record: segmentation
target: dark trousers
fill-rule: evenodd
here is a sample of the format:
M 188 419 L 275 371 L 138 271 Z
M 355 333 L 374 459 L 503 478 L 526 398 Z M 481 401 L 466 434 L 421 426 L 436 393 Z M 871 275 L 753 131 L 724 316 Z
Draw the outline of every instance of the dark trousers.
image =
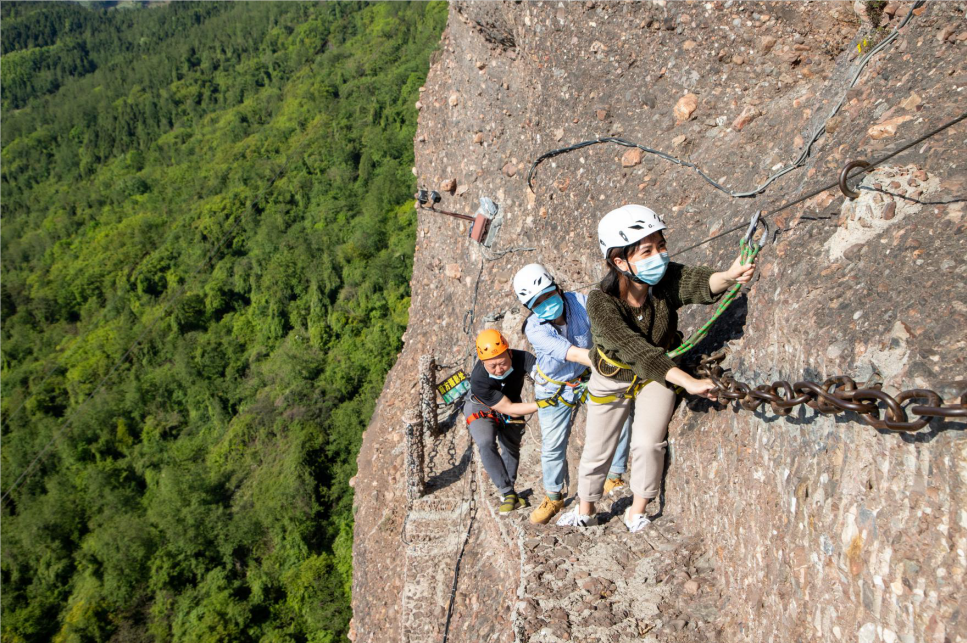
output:
M 472 422 L 469 427 L 472 438 L 477 445 L 484 468 L 499 491 L 502 495 L 513 491 L 519 464 L 520 447 L 523 436 L 523 425 L 508 425 L 490 418 L 479 418 Z M 465 418 L 477 412 L 487 412 L 489 408 L 472 401 L 466 403 L 464 408 Z

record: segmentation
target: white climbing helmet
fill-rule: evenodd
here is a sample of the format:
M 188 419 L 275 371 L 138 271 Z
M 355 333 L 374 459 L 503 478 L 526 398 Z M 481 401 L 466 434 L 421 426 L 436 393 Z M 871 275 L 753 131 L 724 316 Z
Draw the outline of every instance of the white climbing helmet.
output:
M 526 265 L 517 272 L 513 280 L 513 288 L 521 303 L 529 308 L 533 300 L 545 292 L 548 292 L 556 286 L 550 274 L 542 265 L 534 263 Z
M 630 204 L 611 211 L 602 218 L 598 225 L 598 236 L 601 250 L 606 260 L 610 249 L 630 245 L 657 231 L 667 228 L 659 215 L 645 206 Z

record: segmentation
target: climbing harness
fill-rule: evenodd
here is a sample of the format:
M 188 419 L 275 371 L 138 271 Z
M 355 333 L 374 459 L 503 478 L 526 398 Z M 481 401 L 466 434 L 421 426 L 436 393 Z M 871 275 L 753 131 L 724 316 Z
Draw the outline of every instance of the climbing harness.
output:
M 490 419 L 502 425 L 526 425 L 526 420 L 520 418 L 507 415 L 494 410 L 484 403 L 476 396 L 471 393 L 470 398 L 474 403 L 482 406 L 487 407 L 488 411 L 481 411 L 473 413 L 466 417 L 468 427 L 475 421 L 479 419 Z
M 551 406 L 555 406 L 559 403 L 571 408 L 575 408 L 586 401 L 587 395 L 586 385 L 590 376 L 590 369 L 587 369 L 576 378 L 570 381 L 560 381 L 549 377 L 545 374 L 537 363 L 535 363 L 535 368 L 538 374 L 548 383 L 559 387 L 551 397 L 543 400 L 537 400 L 538 408 L 543 408 Z M 569 388 L 575 389 L 574 402 L 569 402 L 563 398 L 563 393 Z
M 600 348 L 597 348 L 598 357 L 615 370 L 606 373 L 601 366 L 601 361 L 598 362 L 598 371 L 607 377 L 612 377 L 621 370 L 631 370 L 632 367 L 616 359 L 608 357 Z
M 608 404 L 627 399 L 634 399 L 643 388 L 653 380 L 640 380 L 636 374 L 631 383 L 624 392 L 617 394 L 612 394 L 604 396 L 597 396 L 589 392 L 587 396 L 590 400 L 596 404 Z
M 794 407 L 803 404 L 823 414 L 837 414 L 850 411 L 858 414 L 863 422 L 877 429 L 899 431 L 919 431 L 934 418 L 952 418 L 967 419 L 967 393 L 962 394 L 956 403 L 946 404 L 940 394 L 928 389 L 910 389 L 893 396 L 882 391 L 879 383 L 860 388 L 853 379 L 842 375 L 827 378 L 822 384 L 810 381 L 801 381 L 791 384 L 787 381 L 775 381 L 771 385 L 763 384 L 753 388 L 737 380 L 720 365 L 728 353 L 723 349 L 701 360 L 698 371 L 702 376 L 710 378 L 718 389 L 720 398 L 724 400 L 736 400 L 743 409 L 754 412 L 767 402 L 774 413 L 780 416 L 788 416 Z M 885 406 L 885 417 L 880 417 L 879 402 Z M 920 417 L 910 421 L 907 411 Z M 904 409 L 905 402 L 914 404 Z
M 473 413 L 466 417 L 466 421 L 468 426 L 478 419 L 492 419 L 500 424 L 504 424 L 504 420 L 502 415 L 496 412 L 490 411 L 481 411 Z

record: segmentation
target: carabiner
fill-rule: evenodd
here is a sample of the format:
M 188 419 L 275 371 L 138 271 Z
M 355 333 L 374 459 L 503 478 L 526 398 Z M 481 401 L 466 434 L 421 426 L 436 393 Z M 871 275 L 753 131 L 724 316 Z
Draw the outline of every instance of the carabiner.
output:
M 753 216 L 749 227 L 745 235 L 742 240 L 743 243 L 751 246 L 753 242 L 756 230 L 760 224 L 763 228 L 763 233 L 758 243 L 760 250 L 768 243 L 769 233 L 769 228 L 767 223 L 761 216 L 763 211 L 759 209 Z

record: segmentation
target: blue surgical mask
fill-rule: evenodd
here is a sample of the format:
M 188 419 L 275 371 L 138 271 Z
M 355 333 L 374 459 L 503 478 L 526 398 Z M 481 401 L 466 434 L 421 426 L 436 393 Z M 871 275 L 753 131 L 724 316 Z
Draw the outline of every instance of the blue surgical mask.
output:
M 505 371 L 503 375 L 498 376 L 492 373 L 488 372 L 489 377 L 496 380 L 505 380 L 514 370 L 512 366 Z
M 555 294 L 533 308 L 533 312 L 539 319 L 550 321 L 558 318 L 563 311 L 564 307 L 563 300 L 560 295 Z
M 666 271 L 669 260 L 669 256 L 666 251 L 635 263 L 636 273 L 637 278 L 650 285 L 656 285 L 662 278 Z

